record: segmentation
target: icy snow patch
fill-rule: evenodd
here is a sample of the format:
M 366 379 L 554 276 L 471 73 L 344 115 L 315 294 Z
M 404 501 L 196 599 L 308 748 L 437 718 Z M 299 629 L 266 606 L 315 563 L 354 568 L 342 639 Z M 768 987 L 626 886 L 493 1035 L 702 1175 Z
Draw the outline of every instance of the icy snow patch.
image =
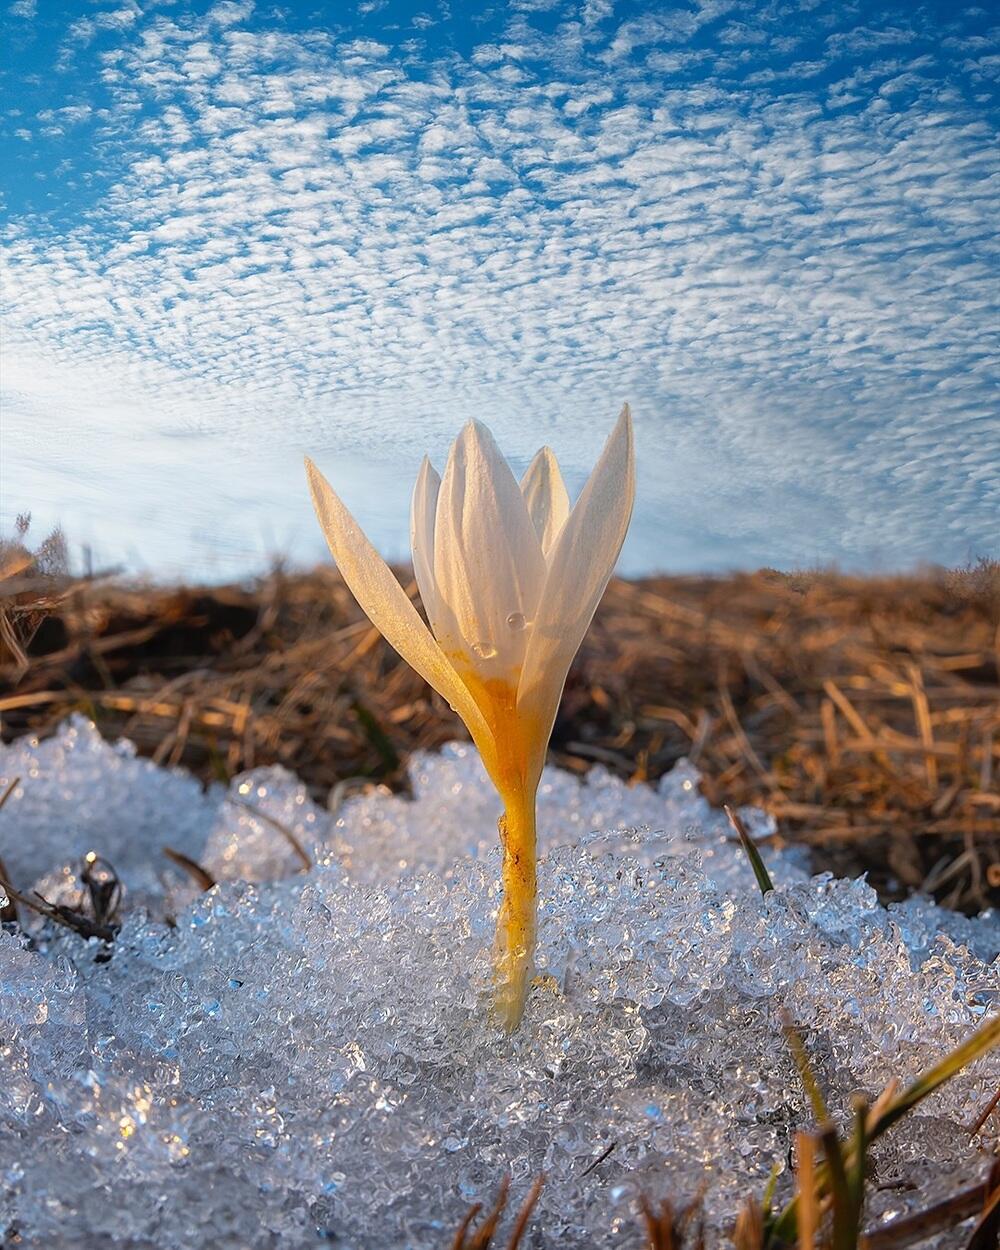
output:
M 799 1025 L 834 1108 L 846 1107 L 852 1091 L 877 1092 L 891 1075 L 906 1080 L 962 1040 L 999 1004 L 1000 923 L 995 915 L 967 921 L 919 899 L 885 910 L 865 883 L 809 877 L 797 856 L 766 853 L 778 890 L 763 901 L 722 817 L 699 796 L 696 771 L 681 764 L 657 788 L 628 787 L 596 768 L 585 781 L 548 769 L 540 798 L 540 940 L 537 975 L 522 1029 L 509 1039 L 489 1025 L 490 947 L 498 900 L 497 801 L 472 750 L 460 744 L 412 762 L 412 801 L 379 790 L 328 813 L 284 770 L 268 767 L 205 792 L 188 776 L 139 759 L 130 744 L 109 745 L 79 717 L 52 739 L 0 748 L 0 785 L 22 778 L 0 816 L 0 853 L 17 888 L 71 904 L 77 898 L 80 856 L 93 849 L 113 863 L 125 885 L 124 923 L 112 952 L 44 924 L 0 933 L 0 1233 L 5 1247 L 308 1247 L 443 1247 L 472 1201 L 489 1201 L 506 1171 L 517 1195 L 545 1171 L 531 1247 L 638 1247 L 637 1196 L 704 1197 L 711 1224 L 719 1229 L 777 1163 L 786 1195 L 790 1136 L 810 1119 L 780 1028 L 783 1007 Z M 880 1194 L 871 1219 L 898 1213 L 985 1171 L 963 1128 L 1000 1082 L 1000 1060 L 991 1056 L 939 1093 L 877 1152 L 879 1177 L 919 1185 Z M 205 895 L 161 854 L 166 845 L 204 864 L 220 883 Z M 279 826 L 290 829 L 317 863 L 306 873 Z M 767 819 L 744 813 L 760 833 Z

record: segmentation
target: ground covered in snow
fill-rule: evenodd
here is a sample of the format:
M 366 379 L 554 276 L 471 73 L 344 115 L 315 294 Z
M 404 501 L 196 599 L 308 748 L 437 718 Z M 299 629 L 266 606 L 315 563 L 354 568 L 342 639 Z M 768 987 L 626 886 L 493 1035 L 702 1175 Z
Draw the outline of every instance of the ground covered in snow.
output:
M 252 1249 L 444 1247 L 471 1202 L 490 1199 L 507 1171 L 517 1198 L 540 1171 L 547 1175 L 529 1246 L 638 1247 L 637 1193 L 686 1199 L 705 1188 L 706 1211 L 717 1228 L 778 1164 L 785 1186 L 791 1133 L 811 1120 L 780 1028 L 783 1007 L 800 1027 L 833 1107 L 846 1109 L 852 1091 L 877 1092 L 891 1075 L 907 1080 L 966 1037 L 1000 1002 L 1000 917 L 966 920 L 917 899 L 885 910 L 865 883 L 810 877 L 796 858 L 767 855 L 778 889 L 763 900 L 723 818 L 699 797 L 694 771 L 681 765 L 655 789 L 627 787 L 597 769 L 585 781 L 551 770 L 540 794 L 540 943 L 537 975 L 521 1031 L 509 1039 L 489 1024 L 490 948 L 498 898 L 497 801 L 473 753 L 462 745 L 413 761 L 413 801 L 381 792 L 346 798 L 331 814 L 281 769 L 262 769 L 207 793 L 187 774 L 161 769 L 77 719 L 46 743 L 24 739 L 0 750 L 0 787 L 21 778 L 0 816 L 0 851 L 13 885 L 73 905 L 82 855 L 94 849 L 114 865 L 127 890 L 112 951 L 36 919 L 0 933 L 0 1230 L 4 1246 Z M 1000 1058 L 992 1056 L 946 1087 L 879 1147 L 873 1221 L 922 1204 L 986 1170 L 965 1129 L 1000 1081 Z M 207 894 L 161 854 L 166 845 L 201 863 L 220 883 Z M 270 817 L 293 830 L 317 865 L 307 872 Z

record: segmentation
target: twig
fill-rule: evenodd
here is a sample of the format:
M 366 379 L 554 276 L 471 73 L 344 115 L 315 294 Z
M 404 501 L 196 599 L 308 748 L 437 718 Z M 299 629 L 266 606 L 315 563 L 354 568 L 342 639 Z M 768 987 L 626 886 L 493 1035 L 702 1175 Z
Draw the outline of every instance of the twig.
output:
M 592 1172 L 612 1154 L 618 1145 L 617 1139 L 609 1144 L 601 1154 L 590 1163 L 581 1174 L 581 1178 L 587 1176 Z
M 14 777 L 9 783 L 0 797 L 0 811 L 4 807 L 13 792 L 20 782 L 21 777 Z
M 861 1250 L 895 1250 L 926 1239 L 935 1233 L 954 1226 L 969 1218 L 981 1210 L 987 1193 L 987 1184 L 979 1184 L 966 1189 L 922 1211 L 896 1219 L 880 1228 L 865 1233 L 860 1240 Z
M 64 905 L 54 905 L 35 891 L 34 899 L 13 888 L 7 883 L 4 888 L 10 896 L 20 903 L 48 919 L 75 932 L 86 940 L 96 938 L 108 945 L 113 944 L 120 927 L 115 924 L 99 924 L 77 911 Z
M 981 1113 L 968 1130 L 970 1137 L 976 1136 L 983 1127 L 990 1116 L 1000 1103 L 1000 1086 L 996 1092 L 986 1105 Z

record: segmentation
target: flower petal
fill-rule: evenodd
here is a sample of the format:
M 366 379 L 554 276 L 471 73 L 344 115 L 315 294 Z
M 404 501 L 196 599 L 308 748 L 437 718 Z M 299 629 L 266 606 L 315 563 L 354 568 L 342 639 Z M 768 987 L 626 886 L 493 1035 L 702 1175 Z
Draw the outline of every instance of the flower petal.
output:
M 547 447 L 543 447 L 536 455 L 521 481 L 521 489 L 525 499 L 529 514 L 537 532 L 543 553 L 548 556 L 557 537 L 570 512 L 569 497 L 554 453 Z
M 314 507 L 333 557 L 344 580 L 373 624 L 405 661 L 445 698 L 465 723 L 482 754 L 493 749 L 492 735 L 476 703 L 385 562 L 368 540 L 354 518 L 313 463 L 306 458 L 306 469 Z
M 437 598 L 433 567 L 434 553 L 434 533 L 437 502 L 440 485 L 440 477 L 425 455 L 416 481 L 411 502 L 410 530 L 413 567 L 423 606 L 433 629 L 435 624 L 435 611 Z
M 626 405 L 591 475 L 555 543 L 548 560 L 548 570 L 534 627 L 531 631 L 518 692 L 518 714 L 537 719 L 546 732 L 543 740 L 547 743 L 569 667 L 581 643 L 614 568 L 626 534 L 634 500 L 634 446 L 630 412 Z
M 486 427 L 475 421 L 466 425 L 452 447 L 441 485 L 436 516 L 434 569 L 437 594 L 453 615 L 453 625 L 443 624 L 439 639 L 449 654 L 458 650 L 475 672 L 485 679 L 500 678 L 516 684 L 545 574 L 544 556 L 519 486 Z

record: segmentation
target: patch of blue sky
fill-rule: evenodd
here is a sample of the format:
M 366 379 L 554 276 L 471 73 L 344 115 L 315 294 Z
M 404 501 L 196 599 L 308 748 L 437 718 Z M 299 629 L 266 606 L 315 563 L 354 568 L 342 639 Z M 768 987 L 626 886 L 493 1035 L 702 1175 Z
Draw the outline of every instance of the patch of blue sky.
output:
M 630 567 L 838 561 L 851 564 L 954 560 L 996 545 L 1000 502 L 1000 419 L 996 413 L 1000 36 L 986 7 L 743 0 L 459 3 L 253 6 L 249 3 L 13 3 L 7 7 L 6 165 L 6 413 L 26 423 L 4 458 L 3 515 L 28 505 L 103 543 L 128 524 L 132 541 L 178 564 L 210 560 L 206 534 L 236 552 L 242 540 L 212 500 L 240 465 L 297 489 L 297 456 L 310 449 L 350 486 L 366 459 L 378 459 L 379 504 L 398 467 L 400 515 L 410 467 L 426 444 L 440 452 L 465 414 L 483 415 L 522 461 L 544 437 L 581 473 L 622 397 L 633 399 L 645 458 Z M 110 445 L 144 489 L 111 491 L 101 507 L 43 469 L 53 435 L 86 473 Z M 187 437 L 198 450 L 196 517 L 184 533 L 168 507 L 152 522 L 144 504 L 159 473 L 165 495 L 192 488 L 191 455 L 175 451 Z M 251 515 L 245 563 L 258 556 L 265 518 Z M 310 532 L 301 499 L 288 494 L 292 531 Z

